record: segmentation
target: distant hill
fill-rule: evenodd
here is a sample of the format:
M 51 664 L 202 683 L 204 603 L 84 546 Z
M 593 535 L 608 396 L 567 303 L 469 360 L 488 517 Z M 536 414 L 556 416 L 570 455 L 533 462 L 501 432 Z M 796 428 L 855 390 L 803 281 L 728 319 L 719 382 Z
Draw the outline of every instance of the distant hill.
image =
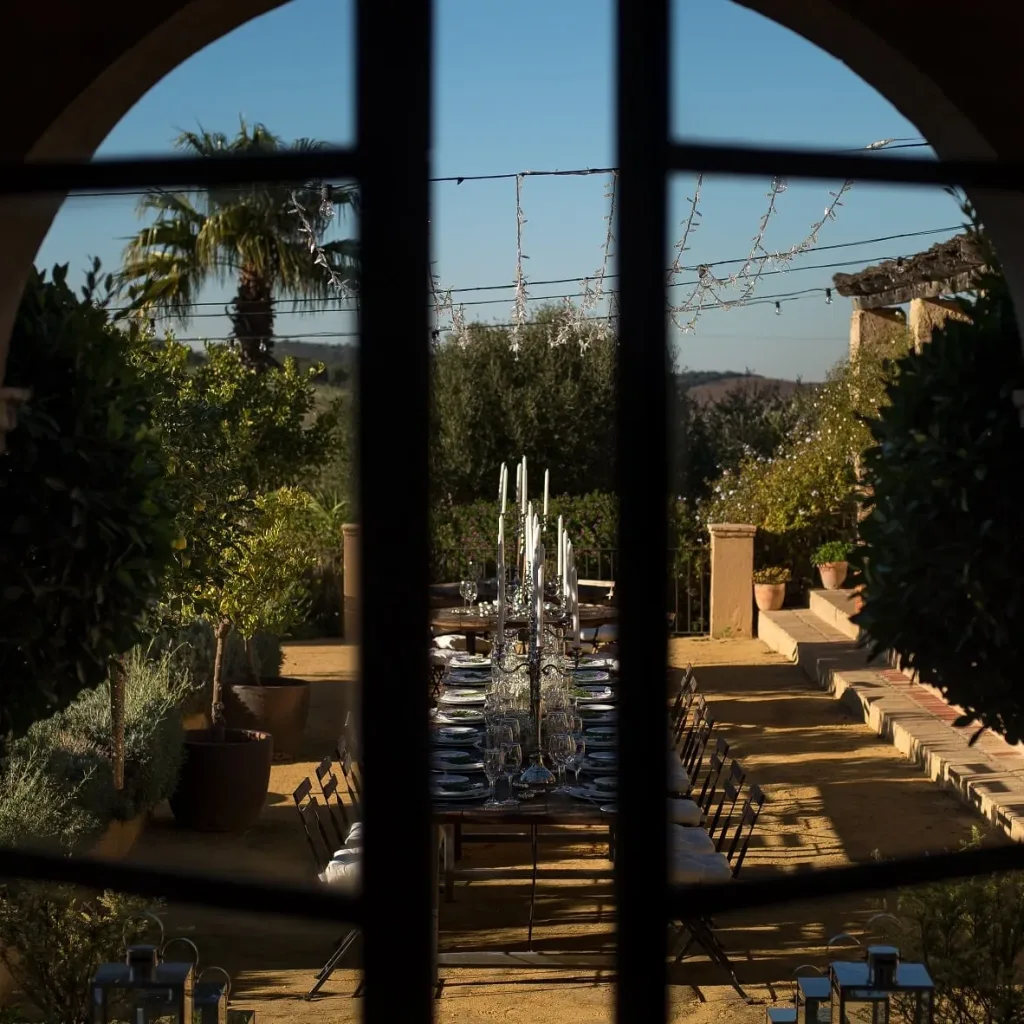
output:
M 687 388 L 687 393 L 692 400 L 701 405 L 716 403 L 735 391 L 749 389 L 758 391 L 771 390 L 785 398 L 801 387 L 817 388 L 815 383 L 765 377 L 757 374 L 725 372 L 710 379 L 694 383 Z M 686 375 L 681 373 L 684 384 Z

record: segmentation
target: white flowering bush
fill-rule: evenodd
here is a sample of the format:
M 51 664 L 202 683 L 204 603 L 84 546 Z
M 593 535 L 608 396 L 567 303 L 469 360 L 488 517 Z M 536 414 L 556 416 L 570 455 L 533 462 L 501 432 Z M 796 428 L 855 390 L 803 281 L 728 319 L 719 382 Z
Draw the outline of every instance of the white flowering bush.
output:
M 809 394 L 797 428 L 772 456 L 749 454 L 735 471 L 723 473 L 702 511 L 707 522 L 745 522 L 759 527 L 755 541 L 759 563 L 788 567 L 796 579 L 812 579 L 812 552 L 826 541 L 854 541 L 856 533 L 858 501 L 863 496 L 858 484 L 858 469 L 863 452 L 873 443 L 868 424 L 887 401 L 886 388 L 892 379 L 894 361 L 909 350 L 909 332 L 897 329 L 857 358 L 838 364 L 822 387 Z

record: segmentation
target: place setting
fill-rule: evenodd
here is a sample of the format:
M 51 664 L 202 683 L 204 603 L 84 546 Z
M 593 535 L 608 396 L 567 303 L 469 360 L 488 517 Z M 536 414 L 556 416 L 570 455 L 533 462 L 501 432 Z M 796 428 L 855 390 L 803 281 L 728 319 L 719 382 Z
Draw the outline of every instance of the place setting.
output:
M 482 689 L 450 688 L 443 693 L 438 700 L 439 705 L 463 706 L 468 705 L 478 705 L 482 708 L 485 702 L 486 694 Z

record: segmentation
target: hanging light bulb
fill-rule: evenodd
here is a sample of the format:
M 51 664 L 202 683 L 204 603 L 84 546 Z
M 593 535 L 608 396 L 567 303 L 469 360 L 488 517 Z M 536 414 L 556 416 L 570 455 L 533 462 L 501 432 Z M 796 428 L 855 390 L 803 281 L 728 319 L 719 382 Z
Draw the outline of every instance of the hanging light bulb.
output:
M 324 184 L 321 188 L 321 200 L 319 210 L 320 214 L 325 220 L 329 220 L 333 218 L 335 211 L 335 207 L 333 197 L 333 187 L 329 184 Z
M 825 288 L 825 300 L 826 304 L 831 305 L 832 303 L 832 292 L 831 288 Z
M 781 315 L 781 305 L 779 301 L 775 301 L 774 306 L 774 310 L 776 315 Z

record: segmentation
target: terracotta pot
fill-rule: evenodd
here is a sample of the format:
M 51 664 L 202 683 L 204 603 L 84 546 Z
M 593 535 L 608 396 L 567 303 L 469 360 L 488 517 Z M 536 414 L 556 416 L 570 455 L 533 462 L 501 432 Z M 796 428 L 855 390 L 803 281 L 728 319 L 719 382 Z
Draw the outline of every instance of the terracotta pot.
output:
M 754 583 L 754 596 L 757 607 L 760 611 L 775 611 L 781 609 L 785 601 L 786 589 L 786 583 Z
M 846 579 L 848 572 L 848 564 L 845 560 L 840 562 L 824 563 L 817 566 L 825 590 L 836 590 L 841 588 Z
M 306 680 L 287 678 L 262 679 L 259 684 L 234 685 L 225 689 L 225 723 L 231 728 L 269 733 L 273 737 L 274 759 L 286 759 L 294 756 L 299 750 L 308 719 L 310 704 L 310 683 Z
M 253 825 L 261 813 L 268 793 L 274 742 L 268 733 L 245 730 L 226 729 L 222 738 L 212 729 L 188 731 L 185 737 L 185 758 L 176 790 L 170 799 L 170 807 L 177 823 L 183 828 L 207 832 L 243 832 Z

